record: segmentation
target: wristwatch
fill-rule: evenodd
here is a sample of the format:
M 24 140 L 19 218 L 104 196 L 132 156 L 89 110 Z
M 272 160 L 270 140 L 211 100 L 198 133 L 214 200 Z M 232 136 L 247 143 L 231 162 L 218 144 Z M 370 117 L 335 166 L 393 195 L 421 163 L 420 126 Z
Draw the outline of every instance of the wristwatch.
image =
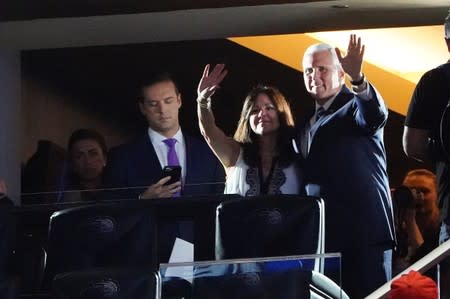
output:
M 351 80 L 350 83 L 354 86 L 359 86 L 364 83 L 365 79 L 365 77 L 363 73 L 361 77 L 359 80 L 355 81 Z

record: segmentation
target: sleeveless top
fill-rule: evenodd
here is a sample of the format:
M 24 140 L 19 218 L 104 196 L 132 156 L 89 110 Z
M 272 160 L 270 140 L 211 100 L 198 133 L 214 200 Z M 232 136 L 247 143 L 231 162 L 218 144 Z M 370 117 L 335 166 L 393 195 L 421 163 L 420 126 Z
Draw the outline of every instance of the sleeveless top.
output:
M 260 188 L 261 186 L 258 167 L 249 167 L 245 162 L 243 158 L 243 149 L 241 148 L 236 164 L 236 165 L 227 169 L 227 175 L 224 193 L 227 194 L 239 194 L 243 196 L 253 196 L 260 195 Z M 293 163 L 286 168 L 282 168 L 276 163 L 273 168 L 273 172 L 268 186 L 268 190 L 267 194 L 300 194 L 302 183 L 302 175 L 298 166 Z

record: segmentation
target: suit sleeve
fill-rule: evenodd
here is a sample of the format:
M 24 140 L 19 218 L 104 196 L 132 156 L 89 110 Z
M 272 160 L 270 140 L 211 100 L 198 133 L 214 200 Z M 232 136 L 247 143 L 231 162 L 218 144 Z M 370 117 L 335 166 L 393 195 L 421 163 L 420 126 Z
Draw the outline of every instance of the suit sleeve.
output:
M 388 110 L 381 95 L 379 93 L 374 87 L 374 86 L 368 83 L 370 98 L 367 100 L 359 97 L 355 95 L 356 110 L 354 115 L 355 119 L 357 125 L 371 134 L 382 128 L 386 124 L 388 116 Z
M 105 169 L 104 181 L 105 187 L 109 188 L 113 188 L 128 187 L 128 184 L 126 175 L 127 171 L 126 167 L 127 167 L 126 157 L 120 153 L 120 151 L 113 149 L 109 152 L 107 165 Z

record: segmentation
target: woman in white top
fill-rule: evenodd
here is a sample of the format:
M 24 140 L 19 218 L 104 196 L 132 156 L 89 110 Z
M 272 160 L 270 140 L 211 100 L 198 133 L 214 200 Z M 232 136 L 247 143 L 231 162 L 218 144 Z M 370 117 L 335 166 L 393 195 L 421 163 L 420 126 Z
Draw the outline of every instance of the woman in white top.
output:
M 210 65 L 206 65 L 201 79 L 198 86 L 198 116 L 201 133 L 224 167 L 227 175 L 225 193 L 230 194 L 239 194 L 245 196 L 253 196 L 263 194 L 299 194 L 301 190 L 301 173 L 296 161 L 296 155 L 292 145 L 292 140 L 294 132 L 294 123 L 291 111 L 288 103 L 282 94 L 276 88 L 268 86 L 258 86 L 250 91 L 245 100 L 236 132 L 233 138 L 226 136 L 222 130 L 216 126 L 214 117 L 211 107 L 211 97 L 227 73 L 224 64 L 217 64 L 210 73 Z

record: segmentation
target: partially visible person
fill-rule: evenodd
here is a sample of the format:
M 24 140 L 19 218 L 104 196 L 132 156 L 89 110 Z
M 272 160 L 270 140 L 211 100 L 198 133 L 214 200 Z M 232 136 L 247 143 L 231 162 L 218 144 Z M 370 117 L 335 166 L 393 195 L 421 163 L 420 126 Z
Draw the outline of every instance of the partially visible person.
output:
M 68 145 L 68 165 L 60 184 L 57 202 L 64 202 L 99 199 L 98 197 L 99 193 L 93 191 L 103 188 L 103 170 L 106 165 L 107 153 L 108 150 L 104 136 L 98 132 L 92 129 L 86 129 L 82 128 L 74 131 L 69 138 Z
M 411 271 L 407 274 L 405 274 L 398 278 L 394 280 L 391 284 L 391 289 L 388 295 L 388 299 L 438 299 L 438 291 L 436 283 L 432 279 L 428 277 L 423 275 L 416 271 Z
M 223 192 L 224 175 L 220 164 L 206 143 L 183 131 L 179 119 L 179 110 L 182 105 L 182 96 L 173 78 L 167 73 L 160 73 L 148 78 L 141 87 L 137 103 L 141 113 L 145 118 L 148 124 L 147 130 L 134 140 L 110 150 L 105 178 L 106 186 L 113 188 L 127 188 L 125 198 L 132 199 L 149 199 L 162 197 L 212 195 Z M 193 242 L 193 230 L 192 223 L 181 222 L 175 223 L 170 222 L 160 226 L 160 240 L 158 240 L 160 255 L 160 262 L 167 262 L 169 258 L 176 237 Z M 163 177 L 163 167 L 181 165 L 181 180 L 172 184 L 164 185 L 171 177 Z
M 209 73 L 210 65 L 206 65 L 198 86 L 197 108 L 200 128 L 205 139 L 224 167 L 227 175 L 225 193 L 232 194 L 239 194 L 243 196 L 253 196 L 263 194 L 301 194 L 301 174 L 296 155 L 292 145 L 292 140 L 294 136 L 294 123 L 289 104 L 277 88 L 269 86 L 258 86 L 250 90 L 245 99 L 236 131 L 233 138 L 228 136 L 216 125 L 211 106 L 211 97 L 217 89 L 227 73 L 224 64 L 218 64 Z
M 439 230 L 439 211 L 437 203 L 437 195 L 436 176 L 430 171 L 426 169 L 416 169 L 408 172 L 403 180 L 402 187 L 397 188 L 394 192 L 393 201 L 394 205 L 397 240 L 397 247 L 395 251 L 393 265 L 393 273 L 394 275 L 402 271 L 421 258 L 438 246 Z M 426 274 L 433 278 L 436 278 L 435 271 L 431 271 Z
M 6 185 L 4 181 L 5 180 L 0 179 L 0 198 L 6 197 L 7 191 Z
M 441 119 L 448 104 L 450 99 L 450 60 L 445 63 L 425 73 L 418 82 L 412 97 L 408 110 L 405 122 L 403 137 L 403 147 L 406 155 L 420 161 L 430 159 L 435 165 L 438 184 L 438 197 L 442 223 L 440 237 L 440 242 L 442 243 L 450 238 L 450 158 L 447 151 L 444 150 L 441 143 L 441 137 L 448 138 L 450 132 L 441 132 Z M 450 259 L 447 259 L 441 266 L 441 298 L 450 298 Z M 450 53 L 450 12 L 445 21 L 444 25 L 445 35 L 445 42 Z
M 362 65 L 365 48 L 360 39 L 351 34 L 346 55 L 341 54 L 338 49 L 326 44 L 311 45 L 305 52 L 303 58 L 303 78 L 306 89 L 315 102 L 315 108 L 298 120 L 299 137 L 296 144 L 303 157 L 306 189 L 308 194 L 324 198 L 326 209 L 326 237 L 325 248 L 327 252 L 341 252 L 342 287 L 351 298 L 363 298 L 390 279 L 391 259 L 394 236 L 392 206 L 387 171 L 386 153 L 383 140 L 383 132 L 388 116 L 388 111 L 382 97 L 362 72 Z M 350 80 L 353 89 L 347 88 L 345 84 L 346 75 Z M 334 274 L 339 276 L 339 270 L 335 270 Z
M 80 199 L 79 191 L 94 191 L 104 188 L 104 170 L 107 164 L 108 149 L 104 136 L 98 132 L 92 129 L 78 129 L 71 134 L 68 143 L 69 165 L 68 175 L 64 177 L 64 201 L 78 200 L 82 199 L 86 200 L 90 198 L 95 199 L 100 193 L 96 192 L 90 193 L 94 196 L 89 196 L 89 192 L 83 192 Z M 164 185 L 170 178 L 163 178 L 149 187 L 147 191 L 148 198 L 167 197 L 172 194 Z
M 73 132 L 69 138 L 68 149 L 70 159 L 71 175 L 68 185 L 71 188 L 85 190 L 102 188 L 103 182 L 103 171 L 107 161 L 107 151 L 108 151 L 105 139 L 101 134 L 94 130 L 90 129 L 80 129 Z
M 69 138 L 67 149 L 68 153 L 68 164 L 64 165 L 66 169 L 63 172 L 59 186 L 57 202 L 68 202 L 94 200 L 103 200 L 107 194 L 111 194 L 104 190 L 104 170 L 107 164 L 108 149 L 104 136 L 95 130 L 82 128 L 74 131 Z M 163 178 L 149 187 L 147 191 L 148 198 L 155 198 L 159 197 L 170 196 L 171 194 L 164 185 L 170 178 Z
M 12 205 L 12 201 L 8 198 L 7 193 L 7 188 L 6 184 L 3 179 L 0 179 L 0 204 L 3 205 Z
M 53 202 L 55 199 L 54 192 L 64 187 L 62 179 L 67 177 L 69 168 L 68 163 L 69 158 L 67 152 L 67 148 L 49 140 L 39 139 L 37 145 L 36 150 L 21 168 L 21 204 L 25 205 L 46 202 Z
M 224 64 L 216 64 L 210 73 L 210 64 L 205 67 L 197 89 L 197 111 L 201 133 L 223 166 L 227 175 L 224 193 L 229 194 L 238 194 L 244 196 L 255 196 L 269 194 L 302 194 L 302 178 L 297 156 L 293 148 L 292 141 L 295 135 L 294 122 L 288 102 L 280 91 L 276 87 L 259 85 L 251 89 L 245 98 L 236 130 L 233 137 L 228 136 L 216 125 L 212 107 L 212 97 L 222 81 L 228 73 Z M 195 267 L 196 276 L 215 276 L 234 273 L 242 273 L 256 271 L 261 271 L 259 263 L 232 267 L 228 265 L 217 265 L 202 267 Z M 294 262 L 289 267 L 299 268 L 298 262 Z M 278 263 L 274 262 L 274 268 L 283 267 Z

